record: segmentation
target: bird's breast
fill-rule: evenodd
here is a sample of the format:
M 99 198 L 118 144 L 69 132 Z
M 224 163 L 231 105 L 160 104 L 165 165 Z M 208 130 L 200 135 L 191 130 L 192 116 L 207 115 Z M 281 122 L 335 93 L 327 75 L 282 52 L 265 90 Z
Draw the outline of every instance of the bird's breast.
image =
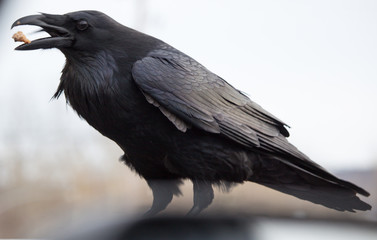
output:
M 68 59 L 62 73 L 61 83 L 66 99 L 74 110 L 91 125 L 104 135 L 112 139 L 117 142 L 124 142 L 126 138 L 129 142 L 146 141 L 149 135 L 149 142 L 154 140 L 150 137 L 155 131 L 168 132 L 172 127 L 170 122 L 161 114 L 157 108 L 148 103 L 143 95 L 133 80 L 131 73 L 132 64 L 123 64 L 120 69 L 114 58 L 112 58 L 110 54 L 103 53 L 93 56 L 88 56 L 83 59 Z M 116 139 L 121 136 L 125 139 Z

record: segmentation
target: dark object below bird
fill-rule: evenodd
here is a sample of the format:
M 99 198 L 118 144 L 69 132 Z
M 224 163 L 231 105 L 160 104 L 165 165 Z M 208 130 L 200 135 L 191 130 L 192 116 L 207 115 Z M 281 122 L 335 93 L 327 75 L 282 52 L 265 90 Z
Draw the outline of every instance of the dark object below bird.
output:
M 312 161 L 286 140 L 289 135 L 284 123 L 252 101 L 246 96 L 190 57 L 157 39 L 121 25 L 106 15 L 96 11 L 81 11 L 62 15 L 45 14 L 28 16 L 17 20 L 12 26 L 25 25 L 34 25 L 42 27 L 52 37 L 35 40 L 28 44 L 19 45 L 16 50 L 25 50 L 57 48 L 66 56 L 66 64 L 63 70 L 60 84 L 54 97 L 58 98 L 64 92 L 67 101 L 77 113 L 102 134 L 116 142 L 125 152 L 123 159 L 127 165 L 145 178 L 153 193 L 153 204 L 148 214 L 153 215 L 164 209 L 171 202 L 173 195 L 180 195 L 179 185 L 182 179 L 191 179 L 194 186 L 194 205 L 189 214 L 197 214 L 209 205 L 214 198 L 212 184 L 220 184 L 241 183 L 245 181 L 252 181 L 311 202 L 341 211 L 368 210 L 372 207 L 359 199 L 356 194 L 368 196 L 368 192 L 349 182 L 339 179 Z
M 304 218 L 288 218 L 280 216 L 227 216 L 221 215 L 207 216 L 198 218 L 192 217 L 175 217 L 174 215 L 141 219 L 128 218 L 106 219 L 102 216 L 98 219 L 92 217 L 83 221 L 82 224 L 76 223 L 75 228 L 67 230 L 67 225 L 61 234 L 61 225 L 58 226 L 58 231 L 51 236 L 58 235 L 51 239 L 70 240 L 125 240 L 178 240 L 256 240 L 263 239 L 267 240 L 278 239 L 307 239 L 309 233 L 315 239 L 319 239 L 324 240 L 331 239 L 354 240 L 356 235 L 361 239 L 377 239 L 377 226 L 375 222 L 347 220 L 325 219 L 327 220 Z

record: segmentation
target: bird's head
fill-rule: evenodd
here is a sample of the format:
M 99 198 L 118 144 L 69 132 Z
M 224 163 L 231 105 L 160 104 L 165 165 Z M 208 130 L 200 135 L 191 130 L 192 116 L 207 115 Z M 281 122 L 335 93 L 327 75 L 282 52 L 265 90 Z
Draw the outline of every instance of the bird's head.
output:
M 32 15 L 20 18 L 13 23 L 12 28 L 21 25 L 34 25 L 40 27 L 51 36 L 49 37 L 34 40 L 27 44 L 26 43 L 16 47 L 16 50 L 27 50 L 42 49 L 57 48 L 63 51 L 76 50 L 90 51 L 108 47 L 115 39 L 120 39 L 115 37 L 119 32 L 121 25 L 111 18 L 101 12 L 95 11 L 79 11 L 61 15 L 44 14 L 36 15 Z

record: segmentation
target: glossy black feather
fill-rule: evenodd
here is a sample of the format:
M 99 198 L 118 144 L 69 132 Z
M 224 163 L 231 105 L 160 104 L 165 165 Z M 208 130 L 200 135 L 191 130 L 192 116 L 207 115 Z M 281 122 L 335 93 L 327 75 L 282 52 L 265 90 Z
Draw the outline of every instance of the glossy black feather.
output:
M 158 102 L 172 112 L 180 117 L 185 121 L 206 131 L 214 133 L 220 133 L 247 147 L 260 147 L 259 134 L 267 136 L 275 137 L 281 134 L 288 136 L 288 133 L 284 127 L 284 123 L 264 110 L 226 82 L 226 81 L 211 72 L 194 60 L 186 55 L 165 45 L 164 50 L 151 51 L 148 56 L 136 62 L 133 68 L 132 73 L 136 82 L 140 87 L 142 91 L 147 93 Z

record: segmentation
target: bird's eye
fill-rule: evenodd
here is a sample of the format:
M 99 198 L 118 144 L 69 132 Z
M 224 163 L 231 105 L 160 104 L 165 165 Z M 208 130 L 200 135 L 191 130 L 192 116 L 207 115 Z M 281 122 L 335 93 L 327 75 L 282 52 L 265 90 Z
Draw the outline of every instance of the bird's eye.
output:
M 83 20 L 79 20 L 81 21 L 78 21 L 76 26 L 78 30 L 82 31 L 88 28 L 89 25 L 87 21 Z

